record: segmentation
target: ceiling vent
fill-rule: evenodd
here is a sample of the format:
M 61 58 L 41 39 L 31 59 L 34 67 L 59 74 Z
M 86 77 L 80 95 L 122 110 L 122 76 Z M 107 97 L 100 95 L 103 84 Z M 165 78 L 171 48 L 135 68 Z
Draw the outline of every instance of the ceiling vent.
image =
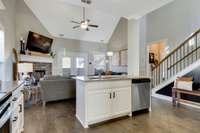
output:
M 90 0 L 81 0 L 81 2 L 87 4 L 91 4 L 93 2 Z

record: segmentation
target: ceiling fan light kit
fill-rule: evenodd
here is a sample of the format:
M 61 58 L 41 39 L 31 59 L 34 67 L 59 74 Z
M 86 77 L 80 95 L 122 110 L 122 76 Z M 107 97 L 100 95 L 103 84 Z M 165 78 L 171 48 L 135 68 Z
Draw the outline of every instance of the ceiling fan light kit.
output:
M 98 28 L 99 26 L 98 25 L 90 24 L 90 20 L 88 19 L 86 19 L 85 11 L 85 7 L 83 7 L 83 20 L 81 22 L 71 21 L 71 23 L 78 24 L 72 28 L 74 29 L 79 28 L 83 29 L 87 31 L 91 31 L 89 29 L 89 27 L 95 28 Z
M 88 27 L 88 21 L 85 21 L 80 24 L 80 28 L 85 29 L 89 28 Z

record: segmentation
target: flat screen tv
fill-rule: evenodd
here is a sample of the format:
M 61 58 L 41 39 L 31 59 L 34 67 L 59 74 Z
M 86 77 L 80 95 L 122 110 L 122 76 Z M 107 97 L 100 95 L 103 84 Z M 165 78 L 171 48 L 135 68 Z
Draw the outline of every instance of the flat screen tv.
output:
M 27 49 L 31 51 L 39 52 L 44 53 L 46 54 L 51 52 L 51 48 L 53 41 L 53 39 L 47 37 L 34 32 L 32 32 L 30 31 L 28 36 L 26 48 Z

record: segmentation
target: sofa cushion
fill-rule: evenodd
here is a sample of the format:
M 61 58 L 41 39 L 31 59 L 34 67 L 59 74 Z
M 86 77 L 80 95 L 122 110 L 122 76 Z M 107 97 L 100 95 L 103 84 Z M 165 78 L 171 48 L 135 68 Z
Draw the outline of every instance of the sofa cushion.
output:
M 44 76 L 43 80 L 66 80 L 71 78 L 66 76 L 61 76 L 57 75 L 53 76 L 45 75 L 47 76 Z

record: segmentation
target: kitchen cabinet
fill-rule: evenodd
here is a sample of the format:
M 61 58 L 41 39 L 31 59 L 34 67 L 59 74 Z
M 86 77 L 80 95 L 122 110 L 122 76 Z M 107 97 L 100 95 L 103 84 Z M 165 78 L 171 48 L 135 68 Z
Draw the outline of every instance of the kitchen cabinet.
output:
M 14 91 L 13 93 L 12 102 L 12 106 L 13 112 L 11 118 L 11 128 L 12 132 L 10 133 L 20 133 L 24 131 L 24 96 L 22 92 L 23 88 L 23 86 L 21 86 L 21 87 Z
M 117 80 L 101 81 L 85 82 L 80 80 L 76 80 L 76 116 L 77 118 L 85 128 L 88 128 L 88 125 L 90 125 L 107 120 L 119 117 L 128 115 L 130 116 L 132 115 L 131 106 L 131 80 Z
M 111 91 L 108 89 L 104 89 L 102 90 L 96 90 L 88 92 L 88 121 L 95 121 L 97 119 L 103 119 L 109 117 L 111 112 Z
M 131 101 L 131 91 L 130 86 L 126 86 L 128 87 L 123 87 L 114 89 L 112 90 L 113 94 L 112 110 L 112 114 L 114 115 L 118 115 L 123 113 L 125 112 L 129 112 L 131 110 L 131 106 L 130 102 L 127 101 Z

